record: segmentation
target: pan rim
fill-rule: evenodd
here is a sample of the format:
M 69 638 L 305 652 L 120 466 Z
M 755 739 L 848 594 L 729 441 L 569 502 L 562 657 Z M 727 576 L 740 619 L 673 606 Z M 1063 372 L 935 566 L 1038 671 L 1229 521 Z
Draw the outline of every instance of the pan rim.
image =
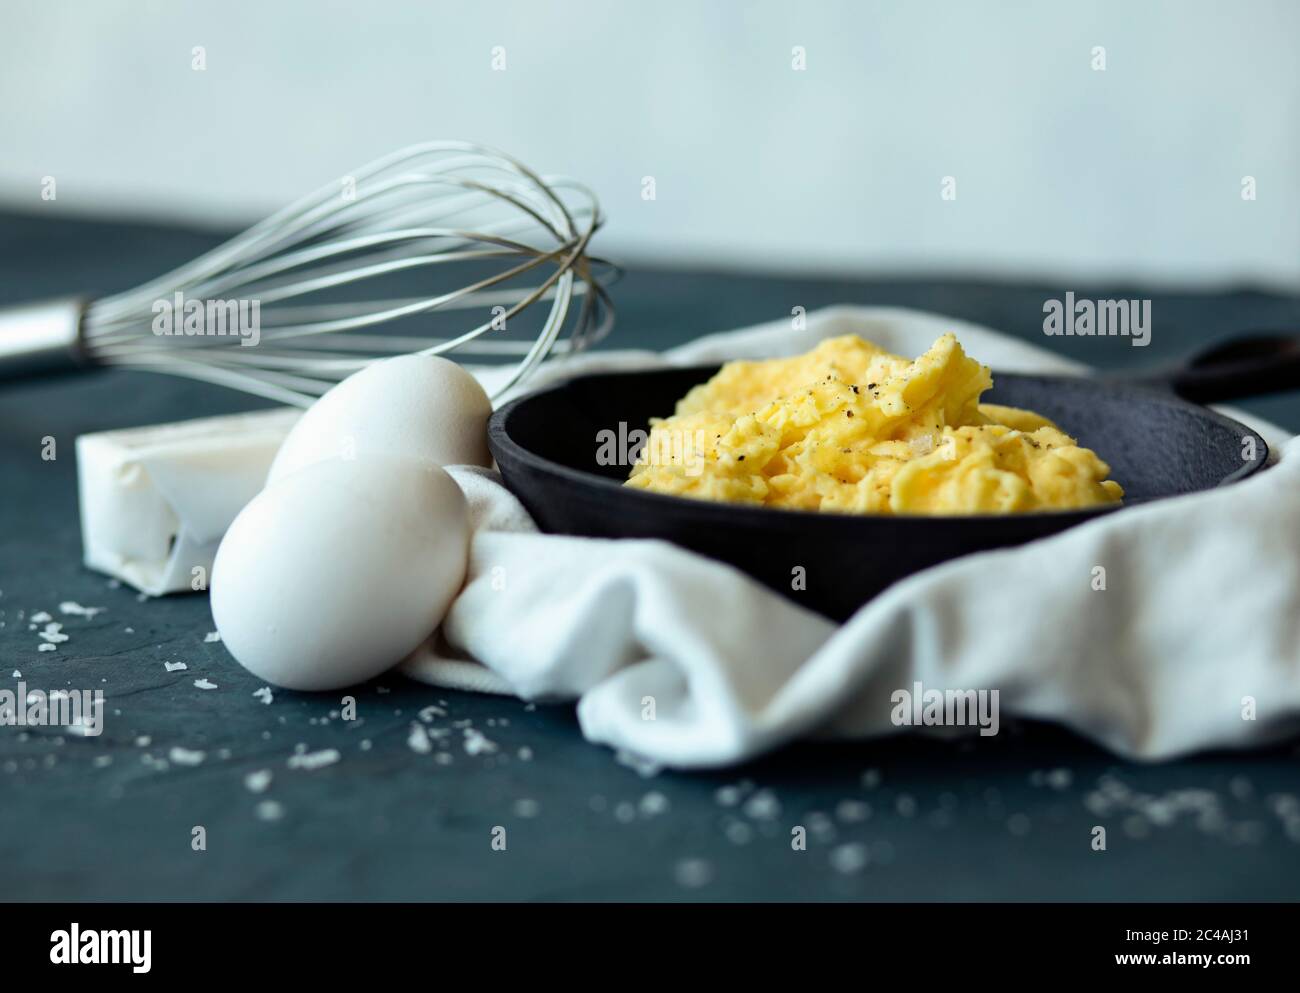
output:
M 628 488 L 621 482 L 555 462 L 524 447 L 509 434 L 508 421 L 522 405 L 568 390 L 583 382 L 657 374 L 718 371 L 721 362 L 631 370 L 613 370 L 581 374 L 515 398 L 492 413 L 488 425 L 489 448 L 500 466 L 499 448 L 531 470 L 592 489 L 596 495 L 617 493 L 619 499 L 653 509 L 689 508 L 696 516 L 721 518 L 732 524 L 746 522 L 776 526 L 824 527 L 814 521 L 832 522 L 829 526 L 844 526 L 844 522 L 892 523 L 907 527 L 953 527 L 986 526 L 991 522 L 1028 521 L 1068 525 L 1090 521 L 1104 515 L 1241 482 L 1268 467 L 1269 448 L 1264 438 L 1254 429 L 1213 409 L 1182 399 L 1171 391 L 1146 385 L 1102 382 L 1087 376 L 1053 375 L 993 371 L 994 381 L 1001 379 L 1092 386 L 1109 396 L 1124 396 L 1167 404 L 1254 439 L 1259 456 L 1222 479 L 1217 486 L 1087 508 L 982 514 L 869 514 L 791 509 L 705 500 Z

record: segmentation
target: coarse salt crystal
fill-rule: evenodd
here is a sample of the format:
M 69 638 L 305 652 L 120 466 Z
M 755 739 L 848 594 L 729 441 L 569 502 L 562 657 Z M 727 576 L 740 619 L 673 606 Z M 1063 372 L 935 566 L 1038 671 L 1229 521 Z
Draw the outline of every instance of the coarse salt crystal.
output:
M 851 874 L 859 872 L 865 868 L 869 861 L 869 852 L 865 845 L 858 843 L 848 843 L 835 847 L 830 854 L 829 859 L 832 869 L 841 874 Z
M 64 601 L 59 604 L 59 609 L 62 614 L 68 615 L 81 616 L 87 619 L 93 619 L 98 613 L 102 612 L 107 608 L 99 607 L 85 607 L 74 601 Z
M 339 761 L 340 753 L 335 749 L 326 749 L 311 753 L 300 751 L 290 757 L 287 762 L 289 768 L 311 771 L 331 765 Z
M 740 787 L 730 785 L 720 787 L 716 790 L 714 795 L 717 803 L 722 806 L 732 807 L 738 805 L 743 797 Z
M 196 766 L 202 763 L 206 757 L 206 753 L 201 750 L 192 750 L 177 746 L 173 746 L 169 752 L 169 759 L 175 765 Z
M 660 815 L 668 811 L 670 806 L 668 798 L 660 792 L 654 790 L 644 795 L 640 800 L 639 807 L 641 814 L 648 817 Z
M 49 621 L 40 632 L 40 637 L 45 641 L 56 644 L 65 642 L 69 640 L 69 636 L 61 631 L 63 626 L 60 622 Z
M 1059 768 L 1050 771 L 1045 778 L 1046 783 L 1050 788 L 1061 791 L 1068 789 L 1072 783 L 1073 777 L 1069 769 Z
M 412 722 L 407 742 L 411 750 L 420 754 L 428 754 L 432 749 L 432 743 L 423 724 Z
M 706 860 L 693 858 L 680 860 L 674 868 L 674 877 L 679 886 L 690 889 L 702 888 L 710 883 L 714 875 L 712 865 Z
M 830 816 L 823 812 L 817 811 L 808 812 L 804 819 L 808 830 L 819 840 L 827 841 L 833 840 L 837 833 L 835 825 Z
M 725 834 L 729 841 L 737 845 L 747 844 L 753 839 L 754 833 L 751 826 L 741 820 L 732 820 L 726 825 Z
M 776 796 L 771 790 L 764 789 L 753 795 L 745 804 L 743 808 L 745 813 L 754 820 L 772 820 L 779 816 L 781 811 L 781 806 Z
M 864 821 L 871 817 L 871 806 L 863 801 L 845 800 L 839 803 L 836 808 L 836 815 L 841 821 L 852 823 Z
M 472 728 L 464 728 L 464 748 L 467 754 L 474 755 L 495 753 L 498 749 L 497 745 L 477 730 Z

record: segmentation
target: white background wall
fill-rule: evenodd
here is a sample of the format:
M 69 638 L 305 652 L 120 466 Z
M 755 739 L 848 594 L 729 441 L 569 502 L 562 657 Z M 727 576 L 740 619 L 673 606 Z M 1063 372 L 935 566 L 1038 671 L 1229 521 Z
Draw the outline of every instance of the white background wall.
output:
M 611 219 L 599 248 L 624 260 L 690 262 L 794 271 L 937 271 L 1082 279 L 1111 277 L 1198 285 L 1243 279 L 1300 287 L 1300 4 L 1291 0 L 1148 2 L 712 2 L 408 2 L 5 0 L 0 5 L 0 207 L 241 224 L 404 143 L 458 136 L 499 145 L 542 171 L 573 174 L 595 186 Z M 40 201 L 41 178 L 56 177 L 58 201 Z M 940 199 L 943 176 L 957 178 L 957 201 Z M 491 49 L 505 46 L 507 71 L 491 70 Z M 191 49 L 206 48 L 207 71 L 191 70 Z M 1242 176 L 1257 181 L 1258 200 L 1241 199 Z M 795 45 L 807 49 L 807 71 L 790 68 Z M 658 182 L 655 202 L 640 198 L 647 174 Z M 1106 48 L 1106 71 L 1090 67 L 1096 45 Z

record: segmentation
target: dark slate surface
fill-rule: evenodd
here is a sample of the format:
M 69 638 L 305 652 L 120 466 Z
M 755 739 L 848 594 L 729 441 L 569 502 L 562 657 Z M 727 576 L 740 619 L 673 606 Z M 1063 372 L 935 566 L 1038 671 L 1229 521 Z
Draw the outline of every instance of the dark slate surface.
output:
M 260 685 L 204 634 L 213 629 L 204 597 L 144 601 L 81 567 L 73 440 L 80 432 L 194 417 L 258 405 L 239 396 L 158 377 L 118 373 L 11 386 L 0 392 L 0 688 L 14 688 L 16 668 L 30 687 L 104 689 L 108 714 L 101 738 L 0 728 L 0 899 L 576 899 L 1189 900 L 1294 899 L 1300 889 L 1296 743 L 1250 753 L 1205 755 L 1159 766 L 1125 764 L 1057 728 L 1020 725 L 993 739 L 953 744 L 913 737 L 845 745 L 802 745 L 742 768 L 719 773 L 643 775 L 581 739 L 571 708 L 449 693 L 390 677 L 356 690 L 360 721 L 338 721 L 339 695 L 277 693 L 269 706 L 252 696 Z M 667 346 L 709 331 L 842 301 L 915 306 L 979 321 L 1040 340 L 1042 301 L 1070 289 L 1092 296 L 1116 296 L 1126 288 L 997 284 L 956 280 L 813 281 L 635 270 L 616 289 L 621 324 L 611 345 Z M 77 290 L 105 292 L 126 287 L 214 243 L 208 235 L 167 229 L 0 216 L 0 304 Z M 1300 300 L 1256 292 L 1155 294 L 1155 344 L 1142 352 L 1121 341 L 1056 340 L 1061 349 L 1104 367 L 1165 361 L 1219 335 L 1262 325 L 1300 327 Z M 496 754 L 467 755 L 455 737 L 450 762 L 408 748 L 409 725 L 421 709 L 444 701 L 433 727 L 468 720 L 498 745 Z M 70 639 L 42 654 L 26 617 L 44 609 L 63 622 Z M 286 759 L 299 747 L 339 750 L 339 762 L 314 771 L 288 769 Z M 1250 407 L 1300 431 L 1300 396 L 1251 403 Z M 206 752 L 201 766 L 161 765 L 174 746 Z M 245 775 L 271 769 L 274 782 L 260 797 L 244 787 Z M 92 619 L 58 614 L 64 600 L 105 609 Z M 808 851 L 792 852 L 788 832 L 797 823 L 811 828 Z M 1089 850 L 1094 824 L 1109 828 L 1108 852 Z M 508 851 L 491 851 L 490 831 L 507 827 Z M 207 828 L 207 852 L 190 850 L 193 826 Z M 58 459 L 40 459 L 40 438 L 57 438 Z M 280 820 L 258 817 L 262 799 L 280 805 Z M 869 863 L 859 872 L 843 872 L 864 851 Z M 166 661 L 184 661 L 189 669 L 169 674 Z

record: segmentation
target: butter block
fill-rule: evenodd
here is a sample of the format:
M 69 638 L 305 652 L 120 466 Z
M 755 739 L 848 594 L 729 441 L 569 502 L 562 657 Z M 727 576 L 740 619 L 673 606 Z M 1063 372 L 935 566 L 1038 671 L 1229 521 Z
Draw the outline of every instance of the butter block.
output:
M 287 407 L 245 414 L 221 416 L 139 428 L 92 433 L 77 437 L 76 445 L 84 561 L 88 567 L 123 580 L 145 594 L 156 595 L 204 588 L 219 542 L 238 512 L 261 490 L 277 450 L 302 411 Z M 196 569 L 201 569 L 202 584 L 195 584 Z

